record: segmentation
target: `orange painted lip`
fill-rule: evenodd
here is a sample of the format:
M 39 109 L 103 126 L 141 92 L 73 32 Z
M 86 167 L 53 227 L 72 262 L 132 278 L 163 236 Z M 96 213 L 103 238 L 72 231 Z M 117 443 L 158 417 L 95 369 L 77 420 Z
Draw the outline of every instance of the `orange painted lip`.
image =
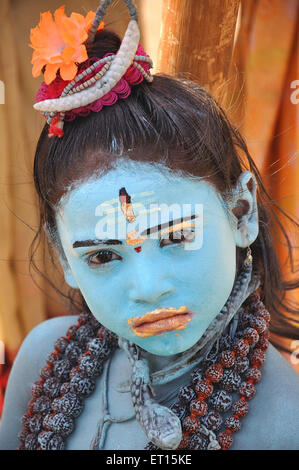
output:
M 194 314 L 184 306 L 183 306 L 178 309 L 172 308 L 159 308 L 151 312 L 146 313 L 140 317 L 134 317 L 128 320 L 128 324 L 136 335 L 143 337 L 147 337 L 157 335 L 168 331 L 185 329 L 189 322 L 190 322 Z

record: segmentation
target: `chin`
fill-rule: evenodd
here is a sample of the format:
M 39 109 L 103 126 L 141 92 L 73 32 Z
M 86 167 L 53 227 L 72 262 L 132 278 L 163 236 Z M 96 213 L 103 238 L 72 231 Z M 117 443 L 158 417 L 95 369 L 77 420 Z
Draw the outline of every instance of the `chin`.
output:
M 165 332 L 151 337 L 144 338 L 140 338 L 136 336 L 135 338 L 130 337 L 129 340 L 148 352 L 148 353 L 160 356 L 169 356 L 185 352 L 186 351 L 196 344 L 202 335 L 197 335 L 195 338 L 189 334 L 185 334 L 184 335 L 185 331 L 176 331 Z

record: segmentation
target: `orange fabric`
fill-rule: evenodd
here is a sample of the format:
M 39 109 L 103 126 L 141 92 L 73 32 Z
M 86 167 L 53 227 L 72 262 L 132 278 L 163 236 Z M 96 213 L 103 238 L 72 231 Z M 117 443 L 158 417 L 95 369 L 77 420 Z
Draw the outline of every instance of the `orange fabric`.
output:
M 241 131 L 246 139 L 250 151 L 262 175 L 267 188 L 271 196 L 282 208 L 286 212 L 298 221 L 299 217 L 299 200 L 298 196 L 299 180 L 299 81 L 298 58 L 299 0 L 245 0 L 242 4 L 241 24 L 235 52 L 240 65 L 245 96 Z M 277 241 L 277 248 L 285 277 L 289 280 L 293 275 L 287 262 L 287 247 Z M 298 228 L 296 237 L 295 229 L 289 225 L 289 235 L 293 246 L 299 246 Z M 288 298 L 292 303 L 299 302 L 299 290 L 289 292 Z M 284 346 L 292 350 L 291 342 L 282 341 Z M 298 266 L 298 250 L 296 250 L 294 263 Z

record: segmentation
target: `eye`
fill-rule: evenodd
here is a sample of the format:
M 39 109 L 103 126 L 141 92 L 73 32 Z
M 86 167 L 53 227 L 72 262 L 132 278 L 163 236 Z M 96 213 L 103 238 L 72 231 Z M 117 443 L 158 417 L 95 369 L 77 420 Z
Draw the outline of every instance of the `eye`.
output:
M 98 267 L 102 265 L 106 264 L 117 259 L 121 260 L 121 257 L 115 253 L 109 250 L 101 250 L 91 254 L 91 255 L 87 257 L 87 264 L 91 267 Z
M 191 242 L 194 238 L 195 234 L 195 230 L 180 230 L 182 231 L 177 231 L 169 232 L 171 233 L 165 235 L 165 237 L 161 238 L 160 245 L 160 247 L 171 245 Z

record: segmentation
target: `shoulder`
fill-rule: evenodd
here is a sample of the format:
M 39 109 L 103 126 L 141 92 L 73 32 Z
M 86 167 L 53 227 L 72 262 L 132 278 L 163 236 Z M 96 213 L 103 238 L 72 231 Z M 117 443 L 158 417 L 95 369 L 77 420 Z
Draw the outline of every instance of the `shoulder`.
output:
M 28 402 L 31 398 L 31 387 L 33 382 L 39 380 L 39 372 L 44 365 L 47 357 L 53 350 L 56 339 L 61 336 L 65 336 L 67 329 L 77 321 L 77 316 L 64 316 L 46 320 L 38 325 L 27 335 L 20 348 L 12 368 L 9 378 L 6 391 L 0 431 L 0 449 L 14 449 L 19 445 L 17 435 L 21 428 L 21 419 L 26 410 Z
M 30 369 L 38 375 L 40 368 L 44 366 L 44 363 L 49 353 L 53 351 L 55 342 L 60 336 L 65 336 L 67 329 L 77 321 L 77 316 L 60 316 L 62 317 L 57 317 L 44 321 L 31 330 L 24 340 L 14 363 L 14 367 L 19 367 L 20 365 L 25 368 L 29 367 L 30 362 Z
M 287 360 L 277 349 L 270 345 L 267 354 L 267 358 L 262 369 L 261 394 L 271 402 L 275 410 L 283 408 L 283 410 L 297 412 L 298 419 L 297 424 L 299 427 L 299 374 L 291 365 Z
M 29 334 L 26 337 L 21 347 L 20 351 L 29 347 L 34 343 L 38 343 L 43 349 L 52 346 L 51 342 L 54 343 L 59 336 L 64 336 L 68 328 L 72 325 L 76 323 L 78 316 L 72 315 L 74 316 L 63 316 L 52 318 L 41 323 L 31 330 Z
M 44 321 L 31 330 L 23 342 L 14 363 L 10 376 L 10 383 L 13 379 L 14 382 L 20 380 L 26 376 L 27 382 L 29 377 L 34 380 L 32 381 L 38 380 L 40 370 L 45 364 L 46 359 L 49 353 L 53 351 L 55 342 L 60 336 L 65 336 L 67 329 L 77 321 L 77 316 L 63 316 L 61 317 L 57 317 Z
M 243 420 L 240 438 L 236 436 L 236 445 L 238 440 L 238 448 L 254 450 L 299 450 L 299 444 L 298 438 L 299 432 L 299 375 L 284 357 L 270 344 L 265 363 L 261 369 L 262 375 L 261 381 L 256 386 L 256 395 L 249 403 L 249 413 Z
M 291 366 L 289 362 L 274 346 L 270 344 L 267 353 L 267 359 L 263 368 L 264 373 L 273 376 L 273 372 L 277 369 L 283 376 L 288 383 L 293 384 L 299 384 L 299 375 L 295 368 Z

